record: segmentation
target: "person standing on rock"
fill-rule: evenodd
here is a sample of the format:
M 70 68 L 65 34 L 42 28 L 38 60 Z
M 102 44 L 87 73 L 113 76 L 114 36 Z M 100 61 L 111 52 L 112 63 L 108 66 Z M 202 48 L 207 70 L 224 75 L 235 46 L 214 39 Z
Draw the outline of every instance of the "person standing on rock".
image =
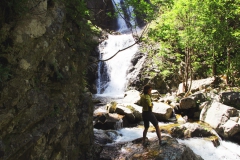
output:
M 163 142 L 161 139 L 161 134 L 160 129 L 158 123 L 158 121 L 152 111 L 153 105 L 151 98 L 151 93 L 152 87 L 149 85 L 145 85 L 143 89 L 143 94 L 141 95 L 140 102 L 140 106 L 142 106 L 142 116 L 144 123 L 143 140 L 142 144 L 145 146 L 149 144 L 146 140 L 146 136 L 148 131 L 150 121 L 152 123 L 156 130 L 157 138 L 158 136 L 159 144 L 160 146 L 165 144 L 167 142 Z

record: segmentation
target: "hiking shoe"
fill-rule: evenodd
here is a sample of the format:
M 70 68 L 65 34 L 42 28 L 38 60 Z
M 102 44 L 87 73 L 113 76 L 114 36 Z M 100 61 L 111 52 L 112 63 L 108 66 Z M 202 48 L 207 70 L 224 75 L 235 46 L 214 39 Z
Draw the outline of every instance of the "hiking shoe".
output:
M 159 141 L 159 146 L 163 146 L 167 144 L 167 142 L 165 141 Z

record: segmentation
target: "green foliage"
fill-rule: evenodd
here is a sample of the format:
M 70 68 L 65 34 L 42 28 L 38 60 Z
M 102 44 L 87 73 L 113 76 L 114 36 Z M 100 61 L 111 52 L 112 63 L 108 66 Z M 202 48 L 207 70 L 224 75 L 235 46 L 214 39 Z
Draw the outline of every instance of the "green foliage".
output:
M 155 19 L 155 18 L 159 16 L 159 13 L 163 12 L 162 11 L 161 9 L 163 9 L 171 7 L 173 3 L 173 0 L 151 0 L 151 2 L 150 2 L 146 0 L 125 0 L 124 3 L 127 7 L 130 6 L 132 6 L 134 8 L 134 12 L 136 16 L 140 18 L 146 22 L 150 22 Z M 160 7 L 161 5 L 161 8 Z
M 66 6 L 67 10 L 67 17 L 68 17 L 78 26 L 76 27 L 80 30 L 76 33 L 77 32 L 69 32 L 65 34 L 65 37 L 71 48 L 72 48 L 73 52 L 77 51 L 75 50 L 77 49 L 82 56 L 86 56 L 86 53 L 90 51 L 96 44 L 97 43 L 92 40 L 93 35 L 97 35 L 100 34 L 100 30 L 90 22 L 90 15 L 89 11 L 86 6 L 86 2 L 83 0 L 75 0 L 71 1 L 63 0 Z
M 139 17 L 143 19 L 146 19 L 144 20 L 149 22 L 152 18 L 153 19 L 155 11 L 155 9 L 156 7 L 150 3 L 146 2 L 148 1 L 142 0 L 126 0 L 124 1 L 127 7 L 129 6 L 133 6 L 135 14 Z
M 161 74 L 163 77 L 165 79 L 173 73 L 169 70 L 163 70 L 161 73 Z
M 86 5 L 86 1 L 84 0 L 74 0 L 70 1 L 66 0 L 62 0 L 66 7 L 67 11 L 67 17 L 69 18 L 76 23 L 81 31 L 89 31 L 87 32 L 82 32 L 82 36 L 84 36 L 83 33 L 85 34 L 93 33 L 97 34 L 99 33 L 99 29 L 97 28 L 91 23 L 90 18 L 91 18 L 90 13 Z M 86 36 L 88 35 L 84 35 Z
M 158 15 L 153 23 L 152 21 L 148 34 L 149 38 L 155 43 L 159 43 L 161 47 L 159 54 L 155 54 L 154 57 L 162 57 L 164 68 L 168 70 L 171 65 L 164 65 L 165 63 L 173 64 L 171 63 L 177 64 L 182 61 L 189 64 L 189 66 L 194 75 L 203 72 L 204 72 L 204 76 L 210 76 L 210 74 L 223 74 L 227 73 L 229 76 L 236 75 L 240 76 L 239 71 L 239 63 L 240 57 L 236 56 L 240 47 L 239 38 L 239 25 L 240 1 L 226 1 L 222 0 L 218 1 L 204 0 L 205 1 L 189 0 L 174 0 L 169 3 L 165 3 L 165 6 L 160 6 L 164 1 L 153 1 L 159 5 L 159 16 Z M 167 57 L 175 57 L 175 62 L 172 62 L 172 58 Z M 176 67 L 180 70 L 180 64 L 172 68 Z M 212 68 L 214 65 L 216 69 L 216 73 Z M 186 62 L 187 55 L 190 60 Z
M 81 24 L 81 20 L 87 16 L 89 16 L 89 12 L 86 6 L 86 2 L 83 0 L 74 0 L 70 1 L 66 0 L 63 0 L 64 3 L 67 9 L 67 12 L 70 17 L 72 20 L 76 20 L 76 19 L 80 20 L 75 22 L 79 22 L 77 23 Z M 78 18 L 79 18 L 81 19 L 78 19 Z

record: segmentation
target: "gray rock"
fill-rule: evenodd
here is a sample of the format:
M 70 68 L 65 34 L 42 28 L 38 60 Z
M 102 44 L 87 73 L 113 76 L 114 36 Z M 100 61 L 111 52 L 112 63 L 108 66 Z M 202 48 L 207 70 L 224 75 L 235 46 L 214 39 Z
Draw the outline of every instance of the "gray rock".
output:
M 131 160 L 138 159 L 154 159 L 175 160 L 203 160 L 200 156 L 196 154 L 188 147 L 183 144 L 178 143 L 177 140 L 167 136 L 163 136 L 162 139 L 163 140 L 167 142 L 167 144 L 161 147 L 159 147 L 159 145 L 158 140 L 154 139 L 149 139 L 149 141 L 150 145 L 146 147 L 143 147 L 141 143 L 141 139 L 134 140 L 130 142 L 120 143 L 122 144 L 117 144 L 109 146 L 103 146 L 102 151 L 100 154 L 100 158 L 105 159 L 127 159 Z M 125 150 L 129 152 L 120 152 Z
M 231 120 L 231 117 L 235 117 L 238 116 L 238 110 L 237 110 L 234 108 L 215 101 L 210 104 L 204 107 L 201 112 L 200 116 L 200 120 L 207 123 L 216 130 L 217 133 L 226 138 L 229 138 L 235 134 L 240 132 L 240 130 L 239 123 L 236 122 Z

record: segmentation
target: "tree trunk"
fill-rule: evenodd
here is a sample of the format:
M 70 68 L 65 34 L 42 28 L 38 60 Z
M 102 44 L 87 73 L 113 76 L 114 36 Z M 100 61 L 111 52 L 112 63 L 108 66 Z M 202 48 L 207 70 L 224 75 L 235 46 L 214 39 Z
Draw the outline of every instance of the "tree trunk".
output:
M 217 70 L 216 57 L 214 51 L 214 46 L 212 49 L 213 57 L 212 70 L 212 76 L 214 76 L 214 78 L 217 74 Z
M 228 48 L 226 49 L 227 53 L 227 69 L 226 80 L 226 84 L 229 85 L 230 75 L 230 65 L 231 61 L 230 56 L 230 51 L 229 50 L 231 49 Z
M 189 48 L 186 48 L 185 53 L 186 54 L 185 57 L 185 74 L 184 79 L 185 81 L 184 84 L 185 82 L 184 87 L 184 92 L 187 92 L 188 90 L 188 85 L 189 71 Z

